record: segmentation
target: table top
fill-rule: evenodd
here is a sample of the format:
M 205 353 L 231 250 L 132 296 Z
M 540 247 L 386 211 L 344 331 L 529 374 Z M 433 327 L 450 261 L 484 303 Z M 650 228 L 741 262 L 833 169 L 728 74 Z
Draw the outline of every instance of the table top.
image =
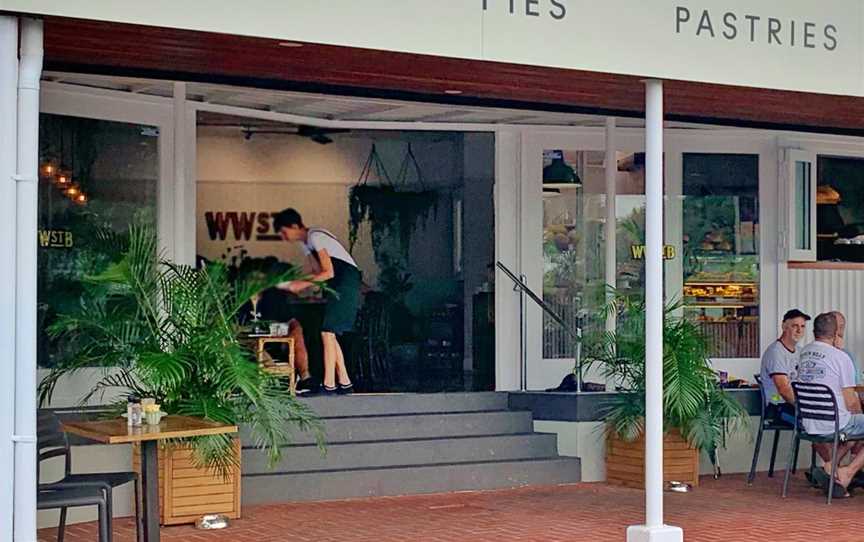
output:
M 71 421 L 61 423 L 64 431 L 106 444 L 116 444 L 189 437 L 234 433 L 238 432 L 238 427 L 234 425 L 228 425 L 193 417 L 174 415 L 170 415 L 163 418 L 159 425 L 149 425 L 145 424 L 136 427 L 128 426 L 125 418 L 91 421 Z

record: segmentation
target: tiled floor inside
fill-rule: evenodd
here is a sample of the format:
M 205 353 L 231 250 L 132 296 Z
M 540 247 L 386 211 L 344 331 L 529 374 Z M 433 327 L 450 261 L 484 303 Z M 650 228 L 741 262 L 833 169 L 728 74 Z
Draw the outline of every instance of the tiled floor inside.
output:
M 597 482 L 571 485 L 477 492 L 244 507 L 244 518 L 233 521 L 229 528 L 221 531 L 200 531 L 188 526 L 162 528 L 162 540 L 169 542 L 265 542 L 288 541 L 354 542 L 429 541 L 441 542 L 462 541 L 624 541 L 626 525 L 640 523 L 643 516 L 643 491 L 619 488 Z M 718 481 L 706 477 L 699 488 L 688 494 L 666 493 L 666 523 L 683 527 L 687 542 L 782 540 L 787 542 L 824 540 L 834 542 L 864 541 L 864 489 L 850 499 L 836 501 L 828 508 L 821 492 L 808 486 L 799 472 L 786 499 L 780 497 L 781 476 L 770 479 L 762 472 L 753 486 L 746 488 L 743 475 L 726 475 Z M 96 525 L 90 523 L 67 527 L 67 542 L 96 541 Z M 117 519 L 114 525 L 114 542 L 134 542 L 134 528 L 130 519 Z M 39 532 L 39 542 L 54 542 L 57 530 L 47 529 Z

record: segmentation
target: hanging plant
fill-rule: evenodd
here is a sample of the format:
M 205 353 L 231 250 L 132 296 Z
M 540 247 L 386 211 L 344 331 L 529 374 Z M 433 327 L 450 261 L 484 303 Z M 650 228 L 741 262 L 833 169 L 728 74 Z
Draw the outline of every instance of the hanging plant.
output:
M 364 166 L 357 184 L 350 189 L 349 200 L 350 219 L 349 224 L 349 241 L 351 251 L 357 242 L 360 225 L 367 221 L 370 223 L 373 248 L 376 261 L 380 264 L 393 259 L 384 246 L 389 239 L 398 240 L 401 259 L 407 258 L 411 237 L 419 224 L 424 224 L 430 214 L 437 214 L 438 192 L 424 187 L 422 173 L 410 145 L 402 164 L 397 183 L 392 182 L 373 144 L 369 157 Z M 412 166 L 415 172 L 420 190 L 413 190 L 408 187 L 407 179 Z M 380 180 L 378 185 L 367 184 L 373 173 Z

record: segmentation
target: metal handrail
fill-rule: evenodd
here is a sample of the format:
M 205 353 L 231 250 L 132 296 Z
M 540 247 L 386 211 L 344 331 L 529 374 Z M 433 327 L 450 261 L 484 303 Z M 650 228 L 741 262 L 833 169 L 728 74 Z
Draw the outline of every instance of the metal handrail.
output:
M 526 324 L 526 307 L 521 298 L 526 296 L 536 303 L 557 324 L 576 341 L 575 367 L 574 367 L 577 380 L 577 390 L 581 393 L 581 362 L 582 330 L 577 326 L 574 331 L 562 318 L 526 284 L 524 276 L 518 277 L 505 265 L 501 261 L 497 261 L 496 265 L 514 284 L 514 290 L 520 291 L 520 318 L 521 322 L 520 329 L 521 353 L 521 388 L 524 392 L 527 387 L 526 375 L 527 371 Z

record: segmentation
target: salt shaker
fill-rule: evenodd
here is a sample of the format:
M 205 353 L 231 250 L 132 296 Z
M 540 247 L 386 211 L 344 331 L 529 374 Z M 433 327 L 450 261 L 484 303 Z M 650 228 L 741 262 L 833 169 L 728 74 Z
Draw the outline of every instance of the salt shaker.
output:
M 136 427 L 142 425 L 143 417 L 143 412 L 140 398 L 136 395 L 130 395 L 127 399 L 127 425 Z

